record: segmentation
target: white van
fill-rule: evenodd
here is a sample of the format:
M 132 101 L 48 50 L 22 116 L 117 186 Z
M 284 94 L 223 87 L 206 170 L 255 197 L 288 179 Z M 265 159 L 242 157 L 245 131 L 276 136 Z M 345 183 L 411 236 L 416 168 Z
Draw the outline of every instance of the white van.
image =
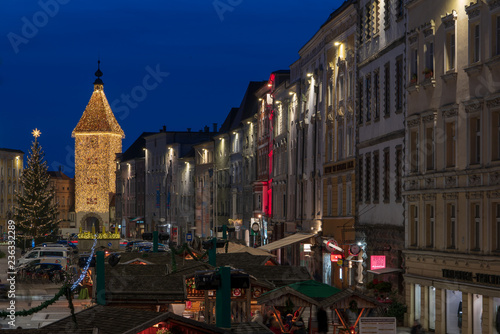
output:
M 36 247 L 27 253 L 22 257 L 18 259 L 17 265 L 22 265 L 28 262 L 30 262 L 36 259 L 50 257 L 55 257 L 66 258 L 68 257 L 68 253 L 66 249 L 56 248 L 40 247 Z

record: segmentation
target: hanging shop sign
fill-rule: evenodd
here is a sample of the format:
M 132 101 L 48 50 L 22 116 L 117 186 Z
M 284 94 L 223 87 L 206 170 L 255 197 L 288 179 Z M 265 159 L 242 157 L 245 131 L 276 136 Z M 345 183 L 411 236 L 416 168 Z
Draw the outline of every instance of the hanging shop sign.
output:
M 327 241 L 324 241 L 325 246 L 326 248 L 329 252 L 338 251 L 343 252 L 343 250 L 342 248 L 338 246 L 338 244 L 336 240 L 332 238 Z
M 386 256 L 384 255 L 372 255 L 370 258 L 370 264 L 371 270 L 382 269 L 386 268 Z
M 361 249 L 357 244 L 354 244 L 350 246 L 349 251 L 350 255 L 355 256 L 356 256 L 360 253 Z

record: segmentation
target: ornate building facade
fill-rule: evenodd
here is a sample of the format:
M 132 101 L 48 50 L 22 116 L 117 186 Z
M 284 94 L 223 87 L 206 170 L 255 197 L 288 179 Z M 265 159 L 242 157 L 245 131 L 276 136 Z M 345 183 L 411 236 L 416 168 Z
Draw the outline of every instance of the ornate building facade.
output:
M 0 236 L 7 232 L 7 223 L 9 219 L 12 219 L 14 212 L 14 205 L 16 202 L 15 193 L 23 191 L 20 181 L 20 177 L 23 171 L 23 164 L 24 152 L 20 150 L 14 149 L 1 148 L 0 151 Z
M 87 231 L 91 231 L 93 226 L 97 232 L 104 227 L 109 231 L 110 223 L 110 202 L 115 193 L 116 154 L 122 152 L 122 140 L 125 136 L 112 111 L 103 90 L 102 73 L 99 68 L 95 74 L 97 78 L 94 83 L 94 90 L 89 102 L 72 134 L 75 139 L 75 199 L 76 225 Z
M 407 72 L 406 165 L 404 187 L 406 230 L 405 271 L 405 292 L 408 309 L 408 324 L 418 318 L 425 329 L 441 333 L 496 333 L 500 302 L 500 267 L 499 262 L 500 240 L 500 157 L 499 146 L 500 118 L 500 8 L 498 1 L 422 1 L 408 1 Z

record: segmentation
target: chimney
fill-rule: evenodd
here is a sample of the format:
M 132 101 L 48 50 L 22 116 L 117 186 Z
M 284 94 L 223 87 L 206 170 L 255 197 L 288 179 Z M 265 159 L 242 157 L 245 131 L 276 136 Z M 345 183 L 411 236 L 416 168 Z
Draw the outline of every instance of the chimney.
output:
M 187 128 L 187 132 L 191 132 L 191 128 Z
M 206 126 L 205 125 L 204 130 L 207 134 L 208 133 L 210 129 L 208 128 L 210 127 Z
M 163 125 L 163 132 L 166 132 L 166 125 Z
M 213 132 L 218 132 L 217 127 L 217 123 L 213 123 Z

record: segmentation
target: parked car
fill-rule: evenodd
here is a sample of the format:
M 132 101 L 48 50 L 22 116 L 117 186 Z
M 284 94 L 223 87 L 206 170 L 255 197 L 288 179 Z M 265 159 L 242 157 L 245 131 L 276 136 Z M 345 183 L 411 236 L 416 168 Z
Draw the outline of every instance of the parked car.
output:
M 138 242 L 133 245 L 132 250 L 132 251 L 143 252 L 153 252 L 153 242 Z M 169 250 L 168 246 L 164 245 L 165 244 L 158 243 L 158 252 L 165 252 Z
M 134 244 L 139 243 L 144 241 L 140 240 L 132 240 L 127 243 L 125 247 L 125 251 L 129 252 L 133 250 L 132 249 L 134 245 Z

